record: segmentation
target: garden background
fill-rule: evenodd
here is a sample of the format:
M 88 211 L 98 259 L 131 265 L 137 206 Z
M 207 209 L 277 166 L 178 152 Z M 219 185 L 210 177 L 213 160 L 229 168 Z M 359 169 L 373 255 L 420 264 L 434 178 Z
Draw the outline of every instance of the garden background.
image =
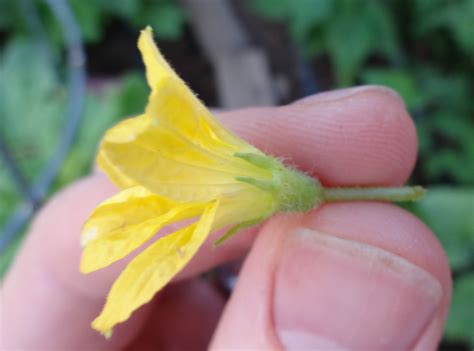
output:
M 404 99 L 418 129 L 420 152 L 418 162 L 410 183 L 425 185 L 429 190 L 425 200 L 405 206 L 425 221 L 439 238 L 448 255 L 454 277 L 454 294 L 444 340 L 440 348 L 444 350 L 473 350 L 474 341 L 474 0 L 183 0 L 179 1 L 167 0 L 0 0 L 0 276 L 4 275 L 23 237 L 30 218 L 46 199 L 67 184 L 90 172 L 97 144 L 103 132 L 123 117 L 140 113 L 149 94 L 136 44 L 138 31 L 147 25 L 153 26 L 162 51 L 183 78 L 209 107 L 230 108 L 248 105 L 283 104 L 307 95 L 331 89 L 363 84 L 383 84 L 395 89 Z M 248 96 L 244 93 L 249 86 L 259 93 Z

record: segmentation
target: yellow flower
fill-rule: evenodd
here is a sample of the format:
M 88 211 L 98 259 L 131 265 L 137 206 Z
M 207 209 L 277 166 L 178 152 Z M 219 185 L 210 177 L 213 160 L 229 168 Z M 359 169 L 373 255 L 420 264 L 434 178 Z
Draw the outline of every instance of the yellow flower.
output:
M 212 231 L 225 227 L 230 228 L 219 243 L 242 228 L 259 222 L 279 211 L 305 211 L 314 206 L 321 198 L 321 188 L 317 181 L 283 165 L 280 161 L 263 153 L 225 129 L 193 94 L 162 57 L 153 41 L 151 28 L 147 28 L 141 32 L 138 44 L 146 66 L 151 93 L 144 114 L 124 121 L 109 130 L 103 138 L 97 157 L 98 164 L 122 191 L 99 205 L 93 212 L 84 227 L 80 240 L 84 248 L 80 269 L 84 274 L 103 268 L 124 257 L 147 242 L 163 227 L 186 220 L 186 226 L 153 242 L 133 259 L 112 286 L 105 305 L 100 315 L 92 323 L 92 327 L 109 337 L 115 325 L 129 318 L 132 312 L 147 302 L 187 264 Z

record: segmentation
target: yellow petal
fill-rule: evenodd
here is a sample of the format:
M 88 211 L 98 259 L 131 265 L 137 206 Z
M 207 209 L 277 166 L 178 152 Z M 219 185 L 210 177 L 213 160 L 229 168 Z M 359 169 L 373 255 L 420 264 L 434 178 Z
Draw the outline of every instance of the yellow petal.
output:
M 242 183 L 236 180 L 237 175 L 246 174 L 253 178 L 267 180 L 271 178 L 272 174 L 234 155 L 236 153 L 262 153 L 253 147 L 230 133 L 215 120 L 206 108 L 192 93 L 161 56 L 153 41 L 151 29 L 147 28 L 140 36 L 139 43 L 147 69 L 149 82 L 153 89 L 145 115 L 127 120 L 110 129 L 106 134 L 99 150 L 97 161 L 115 184 L 122 188 L 141 185 L 158 194 L 180 201 L 207 202 L 220 195 L 233 193 L 242 189 Z
M 155 88 L 159 80 L 166 76 L 174 75 L 175 74 L 173 70 L 166 61 L 161 54 L 155 44 L 153 38 L 153 32 L 149 25 L 146 29 L 142 30 L 138 41 L 138 45 L 140 52 L 141 50 L 142 57 L 146 67 L 146 75 L 148 83 L 151 89 Z
M 122 143 L 132 142 L 136 137 L 145 131 L 149 124 L 150 118 L 144 114 L 136 117 L 124 120 L 107 131 L 105 137 L 109 142 Z M 121 169 L 120 164 L 115 164 L 107 157 L 107 153 L 102 152 L 102 146 L 100 146 L 96 161 L 100 168 L 107 174 L 114 184 L 123 189 L 139 185 L 136 181 L 128 177 Z
M 208 151 L 194 144 L 189 140 L 160 124 L 152 123 L 151 119 L 145 115 L 121 122 L 106 133 L 99 150 L 97 161 L 100 166 L 119 187 L 133 186 L 139 184 L 158 194 L 179 201 L 207 202 L 221 195 L 235 192 L 243 188 L 243 184 L 235 179 L 239 174 L 251 174 L 254 178 L 265 179 L 270 179 L 272 175 L 269 171 L 259 168 L 240 158 L 223 154 L 219 155 Z
M 214 228 L 219 229 L 231 225 L 235 225 L 239 223 L 251 221 L 260 218 L 266 219 L 268 217 L 274 212 L 277 205 L 273 196 L 269 193 L 261 190 L 255 187 L 250 186 L 244 190 L 233 195 L 222 198 L 216 217 Z
M 96 208 L 84 226 L 81 238 L 84 247 L 80 268 L 81 272 L 88 273 L 104 267 L 124 257 L 147 241 L 158 231 L 166 225 L 199 215 L 204 208 L 206 204 L 178 204 L 171 200 L 156 195 L 141 187 L 135 187 L 123 191 L 104 202 Z
M 169 161 L 188 165 L 206 170 L 218 171 L 232 175 L 228 179 L 233 179 L 236 175 L 241 173 L 242 168 L 260 171 L 258 168 L 243 160 L 237 157 L 219 154 L 210 152 L 194 144 L 188 139 L 180 135 L 175 131 L 160 124 L 152 123 L 146 115 L 126 120 L 120 123 L 108 130 L 104 137 L 99 150 L 100 157 L 104 158 L 120 171 L 127 170 L 127 160 L 121 162 L 125 155 L 120 152 L 124 148 L 134 148 L 137 153 L 152 153 L 154 158 L 159 158 L 165 162 Z
M 113 285 L 101 314 L 93 321 L 92 327 L 106 335 L 110 335 L 113 327 L 117 324 L 129 318 L 132 312 L 147 302 L 181 270 L 195 254 L 207 237 L 212 227 L 218 203 L 216 201 L 209 204 L 206 208 L 198 222 L 160 239 L 132 260 Z
M 138 43 L 146 67 L 148 84 L 153 89 L 147 109 L 147 114 L 170 127 L 174 128 L 187 138 L 197 142 L 201 145 L 210 149 L 218 148 L 233 153 L 237 151 L 244 152 L 260 152 L 224 128 L 210 113 L 207 109 L 194 95 L 181 79 L 176 74 L 160 53 L 153 40 L 152 31 L 149 27 L 142 31 Z

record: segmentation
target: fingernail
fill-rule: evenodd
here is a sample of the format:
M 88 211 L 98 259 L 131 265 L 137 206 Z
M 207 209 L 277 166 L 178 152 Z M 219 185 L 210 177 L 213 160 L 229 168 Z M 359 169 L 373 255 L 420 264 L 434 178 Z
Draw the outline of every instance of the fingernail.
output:
M 355 95 L 368 92 L 376 92 L 386 94 L 391 96 L 401 101 L 403 100 L 399 94 L 394 90 L 384 86 L 374 85 L 364 85 L 355 87 L 330 91 L 319 93 L 315 95 L 309 96 L 299 100 L 298 100 L 292 104 L 297 105 L 311 105 L 315 103 L 326 102 L 330 102 L 348 98 Z
M 289 350 L 313 349 L 394 350 L 409 349 L 431 320 L 441 300 L 442 290 L 440 283 L 429 273 L 399 256 L 375 247 L 307 229 L 302 228 L 293 232 L 289 238 L 276 272 L 274 296 L 274 321 L 277 334 L 283 346 Z

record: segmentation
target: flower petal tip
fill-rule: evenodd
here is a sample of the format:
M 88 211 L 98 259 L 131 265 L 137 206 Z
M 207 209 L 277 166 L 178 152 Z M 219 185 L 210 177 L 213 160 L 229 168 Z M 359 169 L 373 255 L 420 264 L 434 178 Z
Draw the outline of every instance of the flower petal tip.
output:
M 106 338 L 104 339 L 110 340 L 113 334 L 113 330 L 111 329 L 104 331 L 100 331 L 101 335 L 102 335 Z
M 89 265 L 85 263 L 84 259 L 82 259 L 80 263 L 80 265 L 79 269 L 80 273 L 85 274 L 86 274 L 90 273 L 94 271 Z

